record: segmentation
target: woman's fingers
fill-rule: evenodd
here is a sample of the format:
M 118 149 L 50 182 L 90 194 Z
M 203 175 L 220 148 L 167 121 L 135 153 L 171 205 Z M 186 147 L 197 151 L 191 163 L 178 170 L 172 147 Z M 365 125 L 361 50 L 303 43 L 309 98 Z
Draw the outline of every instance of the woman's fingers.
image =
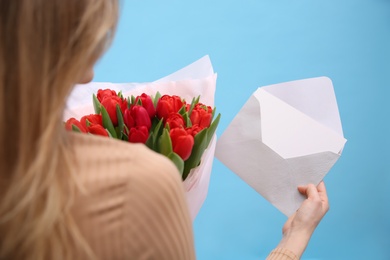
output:
M 318 191 L 316 186 L 312 184 L 309 184 L 307 189 L 306 192 L 308 199 L 319 200 L 320 198 Z
M 307 186 L 298 186 L 298 190 L 302 195 L 306 195 L 306 192 Z
M 321 181 L 317 187 L 318 192 L 321 199 L 326 208 L 327 211 L 329 208 L 329 203 L 326 189 L 325 185 L 323 181 Z
M 317 188 L 318 192 L 323 199 L 324 197 L 327 201 L 327 193 L 325 185 L 323 181 L 322 181 L 318 184 Z
M 309 184 L 305 186 L 299 186 L 298 189 L 301 194 L 305 195 L 308 199 L 313 200 L 321 201 L 322 207 L 325 211 L 329 211 L 329 204 L 325 185 L 323 181 L 321 181 L 317 186 L 317 187 L 312 184 Z

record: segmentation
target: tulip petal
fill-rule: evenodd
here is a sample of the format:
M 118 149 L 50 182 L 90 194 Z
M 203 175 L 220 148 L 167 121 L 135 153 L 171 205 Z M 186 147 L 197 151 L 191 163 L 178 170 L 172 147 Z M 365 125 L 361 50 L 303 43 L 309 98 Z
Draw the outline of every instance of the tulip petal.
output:
M 117 135 L 115 129 L 107 111 L 104 107 L 105 106 L 101 106 L 101 111 L 103 123 L 104 129 L 105 127 L 113 138 L 117 138 Z

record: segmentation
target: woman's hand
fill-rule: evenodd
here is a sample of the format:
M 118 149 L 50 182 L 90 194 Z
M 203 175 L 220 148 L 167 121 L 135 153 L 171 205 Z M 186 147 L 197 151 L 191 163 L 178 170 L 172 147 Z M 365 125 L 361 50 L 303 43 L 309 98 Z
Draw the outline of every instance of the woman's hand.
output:
M 286 222 L 282 229 L 283 237 L 278 247 L 280 247 L 288 249 L 294 253 L 299 257 L 302 255 L 308 243 L 313 232 L 323 217 L 329 209 L 328 199 L 325 186 L 322 181 L 317 187 L 312 184 L 298 187 L 299 192 L 308 198 L 303 202 L 301 206 Z

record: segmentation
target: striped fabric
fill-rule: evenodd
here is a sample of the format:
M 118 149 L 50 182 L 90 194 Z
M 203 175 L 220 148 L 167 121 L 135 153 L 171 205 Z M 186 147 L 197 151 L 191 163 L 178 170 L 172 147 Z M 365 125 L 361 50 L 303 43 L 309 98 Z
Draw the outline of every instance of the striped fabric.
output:
M 273 250 L 267 258 L 267 260 L 299 260 L 299 258 L 292 252 L 287 249 L 281 248 L 277 248 Z
M 137 144 L 132 144 L 112 139 L 95 136 L 73 133 L 68 133 L 71 146 L 75 155 L 77 172 L 85 191 L 75 196 L 72 212 L 81 232 L 98 259 L 116 260 L 127 259 L 142 260 L 163 259 L 176 260 L 189 260 L 196 259 L 195 255 L 192 225 L 186 203 L 184 191 L 179 174 L 173 164 L 163 156 L 151 151 L 143 145 Z M 276 249 L 271 254 L 269 259 L 298 259 L 290 257 L 287 252 Z M 86 258 L 80 253 L 79 259 Z

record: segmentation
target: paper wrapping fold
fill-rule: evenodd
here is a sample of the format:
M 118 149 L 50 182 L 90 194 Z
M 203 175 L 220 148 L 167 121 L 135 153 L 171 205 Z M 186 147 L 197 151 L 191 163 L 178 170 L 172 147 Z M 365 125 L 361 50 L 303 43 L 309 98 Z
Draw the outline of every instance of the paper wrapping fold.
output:
M 92 95 L 97 93 L 97 89 L 105 89 L 107 88 L 122 92 L 125 97 L 132 95 L 136 96 L 145 93 L 153 96 L 157 91 L 164 95 L 176 95 L 184 98 L 187 102 L 191 102 L 192 98 L 200 96 L 200 102 L 213 107 L 217 75 L 213 70 L 209 56 L 204 57 L 172 74 L 154 82 L 142 83 L 113 83 L 93 82 L 83 85 L 76 85 L 67 101 L 67 106 L 64 115 L 64 121 L 73 116 L 79 120 L 81 116 L 94 113 L 92 99 Z M 192 170 L 187 178 L 183 183 L 192 220 L 194 220 L 204 202 L 207 195 L 210 178 L 216 143 L 216 136 L 214 136 L 209 146 L 205 151 L 202 157 L 201 164 L 196 168 Z
M 318 184 L 333 166 L 340 156 L 346 140 L 343 136 L 336 100 L 331 81 L 325 77 L 321 77 L 278 84 L 260 88 L 251 96 L 224 132 L 219 139 L 216 150 L 216 157 L 278 209 L 288 216 L 297 210 L 304 198 L 297 190 L 297 186 L 311 183 Z

